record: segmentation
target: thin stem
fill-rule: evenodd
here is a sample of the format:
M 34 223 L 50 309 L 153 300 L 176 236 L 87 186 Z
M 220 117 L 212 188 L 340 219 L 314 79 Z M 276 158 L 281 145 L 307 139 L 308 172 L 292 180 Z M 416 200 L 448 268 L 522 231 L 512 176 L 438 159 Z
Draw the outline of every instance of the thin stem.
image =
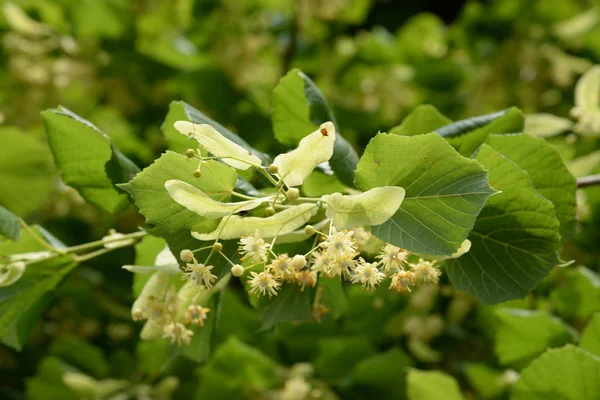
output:
M 192 253 L 194 253 L 199 252 L 213 247 L 213 245 L 208 245 L 210 246 L 206 246 L 193 250 Z
M 107 243 L 115 242 L 130 239 L 135 239 L 140 238 L 148 234 L 144 231 L 140 231 L 124 235 L 119 237 L 108 239 L 103 239 L 87 243 L 66 248 L 67 249 L 62 249 L 63 252 L 68 253 L 75 252 L 88 249 L 97 247 L 102 246 Z
M 258 171 L 264 175 L 274 186 L 279 187 L 279 182 L 274 179 L 265 169 L 261 167 L 262 168 L 258 168 Z
M 232 195 L 243 199 L 250 200 L 256 200 L 257 198 L 233 191 L 231 191 L 231 193 Z
M 600 174 L 595 174 L 597 175 L 593 175 L 582 177 L 577 179 L 577 187 L 579 188 L 583 188 L 591 186 L 600 185 Z
M 60 250 L 56 249 L 50 245 L 44 240 L 38 236 L 36 232 L 35 232 L 21 219 L 19 219 L 21 227 L 27 231 L 31 236 L 45 248 L 52 252 L 56 253 L 60 253 L 62 254 L 64 250 Z
M 235 262 L 234 264 L 221 250 L 219 253 L 222 257 L 226 259 L 230 265 L 235 266 Z
M 103 248 L 80 256 L 76 256 L 76 260 L 78 263 L 82 263 L 89 260 L 109 252 L 114 250 L 117 248 Z
M 305 197 L 297 197 L 299 198 L 294 201 L 300 201 L 311 202 L 315 203 L 319 201 L 320 200 L 319 198 Z

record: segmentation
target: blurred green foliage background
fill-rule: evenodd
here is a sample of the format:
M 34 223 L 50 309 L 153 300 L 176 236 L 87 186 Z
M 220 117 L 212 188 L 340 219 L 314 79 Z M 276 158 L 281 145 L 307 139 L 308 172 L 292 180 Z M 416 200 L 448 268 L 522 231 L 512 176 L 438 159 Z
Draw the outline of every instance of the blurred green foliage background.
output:
M 93 122 L 111 137 L 118 148 L 141 167 L 147 166 L 167 147 L 161 128 L 171 100 L 184 100 L 242 136 L 257 149 L 275 154 L 285 149 L 273 140 L 270 118 L 270 93 L 287 70 L 296 66 L 309 75 L 322 90 L 334 110 L 345 137 L 361 152 L 373 134 L 395 127 L 418 104 L 429 103 L 454 120 L 516 106 L 526 113 L 548 112 L 566 118 L 573 104 L 573 87 L 579 76 L 600 60 L 600 0 L 391 1 L 387 0 L 6 0 L 1 3 L 0 28 L 0 204 L 33 223 L 40 223 L 69 245 L 100 238 L 111 226 L 128 233 L 143 223 L 132 208 L 113 216 L 83 202 L 75 191 L 61 184 L 45 139 L 39 111 L 60 104 Z M 391 374 L 386 385 L 372 377 L 352 381 L 348 366 L 382 350 L 380 363 L 430 365 L 453 372 L 471 398 L 504 398 L 503 370 L 495 364 L 490 340 L 494 335 L 489 308 L 474 305 L 471 299 L 443 292 L 421 296 L 426 305 L 404 299 L 389 301 L 369 315 L 376 298 L 357 292 L 350 296 L 353 310 L 342 325 L 332 320 L 256 335 L 256 315 L 231 294 L 224 301 L 237 315 L 221 327 L 223 338 L 234 335 L 284 364 L 312 359 L 318 375 L 345 398 L 363 398 L 368 395 L 392 397 L 399 384 Z M 64 348 L 90 341 L 101 350 L 91 368 L 99 368 L 95 376 L 127 377 L 132 380 L 160 376 L 165 372 L 152 361 L 160 350 L 137 342 L 135 325 L 129 320 L 131 276 L 118 267 L 135 259 L 133 249 L 120 250 L 77 270 L 56 296 L 56 301 L 25 350 L 21 354 L 0 346 L 0 398 L 71 398 L 54 386 L 57 360 L 71 355 Z M 438 338 L 434 348 L 412 349 L 416 362 L 395 348 L 407 334 L 399 328 L 409 312 L 438 315 L 454 306 L 450 332 Z M 534 296 L 514 304 L 524 308 L 544 308 L 549 301 L 574 325 L 582 324 L 598 306 L 594 292 L 591 306 L 575 315 L 566 302 L 572 295 L 551 288 L 559 281 L 586 286 L 586 271 L 557 272 Z M 592 215 L 568 251 L 569 256 L 597 270 L 600 232 L 597 213 Z M 600 145 L 594 137 L 576 141 L 567 135 L 551 139 L 566 160 L 593 153 Z M 170 374 L 189 378 L 178 388 L 185 397 L 194 391 L 195 364 L 182 362 L 170 367 Z M 320 346 L 333 348 L 331 353 L 318 353 L 315 337 L 326 335 Z M 258 372 L 245 376 L 269 387 L 268 379 Z M 587 173 L 597 170 L 598 156 L 582 168 Z M 592 190 L 587 194 L 593 207 L 600 194 Z M 196 397 L 214 398 L 205 386 Z M 339 339 L 339 331 L 363 335 Z M 252 367 L 268 362 L 255 355 Z M 237 341 L 225 350 L 239 350 Z M 76 366 L 90 363 L 71 359 Z M 465 306 L 471 316 L 460 315 Z M 296 340 L 282 340 L 287 334 Z

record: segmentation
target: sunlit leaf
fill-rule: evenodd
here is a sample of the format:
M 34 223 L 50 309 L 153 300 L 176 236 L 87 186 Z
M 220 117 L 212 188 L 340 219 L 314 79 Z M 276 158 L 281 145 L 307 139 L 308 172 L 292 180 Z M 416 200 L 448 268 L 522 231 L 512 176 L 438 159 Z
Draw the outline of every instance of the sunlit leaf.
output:
M 499 321 L 496 331 L 495 342 L 495 352 L 501 364 L 512 367 L 521 368 L 525 366 L 532 360 L 551 347 L 559 347 L 575 341 L 577 337 L 577 332 L 559 319 L 544 311 L 500 308 L 493 312 Z
M 600 398 L 600 359 L 592 354 L 570 345 L 563 348 L 549 350 L 531 363 L 522 373 L 513 390 L 510 400 L 559 400 L 579 400 Z
M 464 400 L 458 385 L 455 379 L 449 375 L 439 371 L 423 371 L 412 369 L 408 372 L 407 383 L 408 400 L 419 400 L 423 399 L 434 400 Z

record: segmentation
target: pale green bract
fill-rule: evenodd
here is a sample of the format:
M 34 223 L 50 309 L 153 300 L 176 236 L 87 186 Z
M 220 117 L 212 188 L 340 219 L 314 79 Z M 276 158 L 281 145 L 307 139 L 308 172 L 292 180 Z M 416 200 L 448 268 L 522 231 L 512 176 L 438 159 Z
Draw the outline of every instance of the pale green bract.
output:
M 321 198 L 328 206 L 326 212 L 327 217 L 332 218 L 334 226 L 339 230 L 350 229 L 359 226 L 365 225 L 369 226 L 382 224 L 394 215 L 400 206 L 405 196 L 405 191 L 403 187 L 387 186 L 382 187 L 377 187 L 360 194 L 354 195 L 344 195 L 337 193 L 322 196 Z
M 594 66 L 583 75 L 578 81 L 575 88 L 575 106 L 571 111 L 571 115 L 579 120 L 575 128 L 576 131 L 584 135 L 594 136 L 600 133 L 600 66 Z
M 165 187 L 172 199 L 179 204 L 191 211 L 203 217 L 211 219 L 216 219 L 227 216 L 231 214 L 252 210 L 264 203 L 273 200 L 272 196 L 260 198 L 254 200 L 232 203 L 227 203 L 216 201 L 211 198 L 201 190 L 187 183 L 177 179 L 165 181 Z
M 524 131 L 532 136 L 545 138 L 555 136 L 572 129 L 574 125 L 572 121 L 568 119 L 559 117 L 548 113 L 539 113 L 537 114 L 530 114 L 526 115 Z
M 304 181 L 318 165 L 329 160 L 333 154 L 334 145 L 336 137 L 335 125 L 331 122 L 324 122 L 317 130 L 306 136 L 300 142 L 298 148 L 287 153 L 278 155 L 272 163 L 278 167 L 278 172 L 285 184 L 291 187 L 302 185 Z
M 258 228 L 263 238 L 269 238 L 289 233 L 297 229 L 306 223 L 310 218 L 316 214 L 318 207 L 314 204 L 300 204 L 286 209 L 268 218 L 250 217 L 242 217 L 234 215 L 228 218 L 224 218 L 216 229 L 212 232 L 205 234 L 196 232 L 192 232 L 192 236 L 199 240 L 205 241 L 219 239 L 225 240 L 234 239 L 253 234 Z
M 233 142 L 223 136 L 213 127 L 207 124 L 195 124 L 188 121 L 176 121 L 174 126 L 179 132 L 185 135 L 194 137 L 202 146 L 214 156 L 221 158 L 223 162 L 237 169 L 245 170 L 252 166 L 260 166 L 261 162 L 260 158 Z

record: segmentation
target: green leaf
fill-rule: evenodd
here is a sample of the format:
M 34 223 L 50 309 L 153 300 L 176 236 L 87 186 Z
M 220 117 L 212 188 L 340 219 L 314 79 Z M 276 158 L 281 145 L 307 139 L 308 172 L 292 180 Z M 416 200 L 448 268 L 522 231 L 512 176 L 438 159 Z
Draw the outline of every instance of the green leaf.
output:
M 465 374 L 470 386 L 474 388 L 476 392 L 480 395 L 482 399 L 494 399 L 498 397 L 507 390 L 508 383 L 504 378 L 504 374 L 502 370 L 497 370 L 483 363 L 473 363 L 466 366 L 465 370 Z
M 379 186 L 399 186 L 405 188 L 406 194 L 401 206 L 394 216 L 388 221 L 371 229 L 372 233 L 380 239 L 410 251 L 425 254 L 449 256 L 458 250 L 472 228 L 476 218 L 486 201 L 495 192 L 488 184 L 486 171 L 476 162 L 461 156 L 439 135 L 431 133 L 412 137 L 384 134 L 379 134 L 371 140 L 362 157 L 356 171 L 356 186 L 363 191 Z
M 585 320 L 589 318 L 596 312 L 600 311 L 600 278 L 596 273 L 585 267 L 581 266 L 566 271 L 566 280 L 551 292 L 550 298 L 557 312 L 563 315 L 578 318 L 576 319 Z
M 383 187 L 377 187 L 360 194 L 352 195 L 343 195 L 338 193 L 322 196 L 322 200 L 327 204 L 326 215 L 328 218 L 332 218 L 334 226 L 339 230 L 350 229 L 359 226 L 370 226 L 383 224 L 395 214 L 400 206 L 405 195 L 405 191 L 402 187 L 388 186 Z
M 25 217 L 41 208 L 55 184 L 56 178 L 51 153 L 44 143 L 30 135 L 21 132 L 13 128 L 1 128 L 0 133 L 2 144 L 0 151 L 0 188 L 0 206 L 7 208 L 17 215 Z
M 50 305 L 51 293 L 54 289 L 76 265 L 74 257 L 70 255 L 65 255 L 34 263 L 29 264 L 20 280 L 9 286 L 0 289 L 0 337 L 3 343 L 18 350 L 22 349 L 29 334 L 35 328 L 44 309 Z
M 422 371 L 413 369 L 408 372 L 407 382 L 408 388 L 407 392 L 409 400 L 419 400 L 423 399 L 432 400 L 464 400 L 458 385 L 455 379 L 451 376 L 439 371 Z
M 469 237 L 472 244 L 469 252 L 459 258 L 445 261 L 446 271 L 452 283 L 459 289 L 465 291 L 488 304 L 524 297 L 528 293 L 545 277 L 552 268 L 559 264 L 558 251 L 560 245 L 559 224 L 554 215 L 554 209 L 551 202 L 539 195 L 531 183 L 528 174 L 489 146 L 484 143 L 476 156 L 476 160 L 489 171 L 489 181 L 492 187 L 502 192 L 491 197 L 479 216 Z
M 5 208 L 0 205 L 0 235 L 14 241 L 18 241 L 20 237 L 20 219 L 15 215 Z
M 192 232 L 192 236 L 197 239 L 203 241 L 207 241 L 214 240 L 219 238 L 224 240 L 241 238 L 243 236 L 252 235 L 258 228 L 263 238 L 270 238 L 280 235 L 284 235 L 297 229 L 303 225 L 318 212 L 318 208 L 316 204 L 307 203 L 290 207 L 270 217 L 263 218 L 259 217 L 242 217 L 234 215 L 226 219 L 222 219 L 218 227 L 209 233 L 204 233 Z
M 351 373 L 352 391 L 362 393 L 365 398 L 396 399 L 400 399 L 404 398 L 406 382 L 406 370 L 414 364 L 406 353 L 397 346 L 387 351 L 362 360 L 355 365 Z
M 293 69 L 282 77 L 272 93 L 271 101 L 272 105 L 272 121 L 275 138 L 281 143 L 288 146 L 295 146 L 305 136 L 316 129 L 310 118 L 310 111 L 305 92 L 305 76 L 299 69 Z
M 92 124 L 63 107 L 43 111 L 42 115 L 50 146 L 65 183 L 77 189 L 84 199 L 112 213 L 123 209 L 128 203 L 127 196 L 117 191 L 107 173 L 105 168 L 113 156 L 110 138 Z M 115 177 L 114 161 L 111 168 L 111 174 Z
M 502 365 L 509 366 L 520 369 L 549 348 L 558 347 L 574 342 L 577 337 L 577 333 L 562 321 L 545 311 L 539 311 L 505 308 L 498 308 L 493 312 L 499 321 L 496 331 L 495 342 L 495 353 Z
M 75 336 L 67 334 L 59 337 L 52 345 L 49 350 L 49 354 L 60 358 L 66 361 L 70 364 L 79 368 L 97 378 L 103 378 L 109 373 L 110 366 L 106 360 L 101 349 L 90 344 Z
M 477 148 L 486 140 L 487 136 L 491 134 L 512 133 L 522 132 L 524 128 L 525 116 L 519 109 L 513 107 L 496 113 L 471 118 L 455 122 L 435 130 L 439 135 L 446 138 L 462 155 L 470 157 Z
M 433 105 L 426 104 L 417 106 L 409 115 L 404 118 L 401 124 L 390 129 L 390 133 L 407 136 L 414 136 L 433 132 L 437 129 L 452 123 L 452 121 L 439 112 Z
M 272 116 L 273 128 L 276 139 L 282 143 L 290 146 L 295 145 L 307 134 L 316 130 L 321 124 L 330 121 L 334 124 L 337 131 L 333 155 L 329 162 L 337 177 L 346 185 L 352 186 L 354 172 L 359 158 L 353 147 L 343 138 L 334 116 L 322 93 L 310 78 L 298 69 L 292 69 L 282 78 L 272 93 Z
M 193 149 L 198 148 L 198 142 L 194 140 L 190 140 L 180 133 L 174 127 L 175 121 L 188 121 L 197 124 L 209 124 L 227 139 L 233 142 L 257 156 L 262 160 L 263 164 L 268 165 L 271 161 L 270 156 L 253 148 L 239 136 L 212 119 L 208 117 L 200 111 L 186 103 L 182 101 L 172 101 L 169 107 L 169 111 L 161 128 L 166 136 L 169 149 L 178 153 L 184 153 L 189 148 Z
M 33 400 L 52 400 L 56 399 L 67 400 L 79 400 L 81 396 L 72 391 L 63 383 L 62 378 L 63 374 L 67 372 L 74 372 L 75 369 L 57 358 L 49 356 L 42 359 L 40 363 L 35 376 L 26 380 L 27 394 L 27 398 Z
M 127 184 L 119 185 L 131 195 L 140 211 L 146 219 L 146 223 L 153 225 L 161 236 L 183 230 L 183 231 L 214 229 L 215 225 L 214 221 L 209 221 L 177 203 L 172 199 L 164 185 L 169 180 L 178 179 L 191 185 L 203 192 L 213 199 L 219 201 L 228 201 L 237 178 L 237 174 L 234 169 L 211 159 L 202 165 L 202 177 L 194 178 L 193 173 L 199 163 L 182 155 L 167 151 L 150 166 L 146 168 Z
M 557 219 L 560 223 L 560 233 L 563 240 L 568 240 L 574 235 L 576 226 L 576 198 L 575 194 L 577 187 L 576 179 L 568 170 L 556 149 L 541 138 L 534 138 L 526 134 L 519 134 L 515 135 L 493 135 L 489 136 L 487 143 L 505 157 L 509 159 L 528 174 L 533 185 L 540 194 L 553 203 Z
M 563 348 L 549 350 L 530 364 L 522 373 L 513 390 L 510 400 L 572 400 L 595 399 L 600 398 L 600 358 L 573 346 L 568 345 Z
M 559 117 L 548 113 L 540 113 L 536 114 L 530 114 L 526 115 L 524 130 L 527 134 L 537 137 L 545 138 L 555 136 L 572 129 L 574 125 L 572 121 L 568 119 Z
M 139 167 L 129 159 L 113 144 L 111 144 L 112 155 L 110 160 L 106 163 L 105 168 L 106 174 L 114 185 L 116 185 L 128 182 L 136 176 L 140 171 Z
M 319 298 L 319 303 L 329 309 L 333 318 L 338 318 L 347 312 L 349 308 L 349 304 L 345 293 L 344 284 L 340 279 L 332 278 L 328 278 L 323 274 L 319 276 L 318 284 Z
M 203 399 L 220 400 L 241 400 L 251 398 L 255 398 L 266 390 L 274 388 L 279 382 L 276 369 L 277 364 L 261 352 L 239 341 L 236 337 L 231 337 L 218 347 L 206 366 L 200 369 L 200 382 L 194 398 L 199 400 Z
M 359 362 L 375 355 L 376 351 L 369 339 L 365 336 L 338 336 L 340 337 L 323 338 L 318 341 L 319 352 L 318 356 L 314 359 L 314 365 L 315 371 L 319 376 L 327 379 L 344 377 L 351 373 L 354 367 Z
M 258 304 L 258 312 L 262 319 L 262 324 L 261 329 L 268 329 L 279 323 L 286 322 L 306 321 L 310 320 L 313 306 L 314 290 L 310 288 L 301 289 L 299 285 L 289 283 L 283 285 L 277 296 L 269 297 L 261 297 Z
M 588 323 L 588 324 L 583 332 L 581 340 L 579 345 L 581 349 L 585 350 L 597 356 L 600 356 L 600 313 L 596 313 Z

